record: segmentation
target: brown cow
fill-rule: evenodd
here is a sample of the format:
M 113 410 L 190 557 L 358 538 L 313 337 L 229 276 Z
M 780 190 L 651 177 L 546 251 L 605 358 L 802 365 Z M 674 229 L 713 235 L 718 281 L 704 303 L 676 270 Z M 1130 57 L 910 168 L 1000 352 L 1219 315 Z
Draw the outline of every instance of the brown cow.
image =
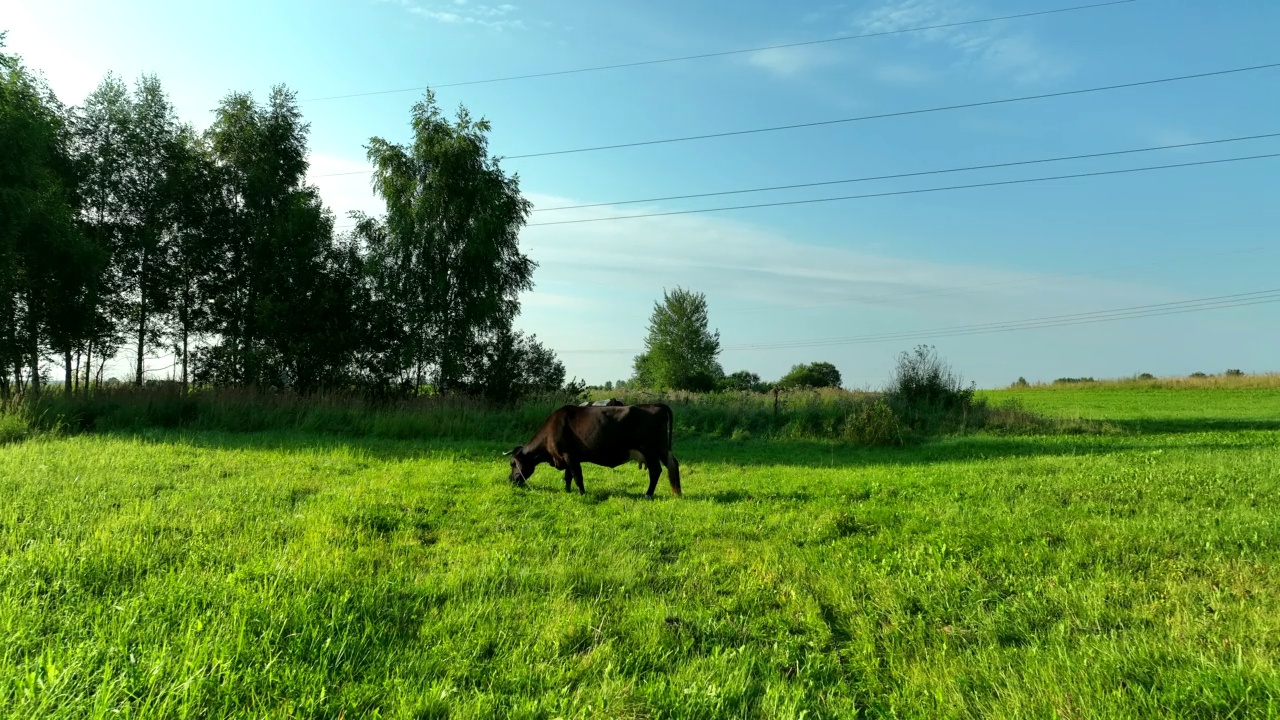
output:
M 681 495 L 679 464 L 672 452 L 674 417 L 670 407 L 664 404 L 631 406 L 564 406 L 552 413 L 529 442 L 505 454 L 511 456 L 510 481 L 523 486 L 539 464 L 546 463 L 565 471 L 565 491 L 570 492 L 575 481 L 580 493 L 585 493 L 581 464 L 585 462 L 611 468 L 617 467 L 631 460 L 642 462 L 648 469 L 650 480 L 647 496 L 652 499 L 665 464 L 673 495 Z

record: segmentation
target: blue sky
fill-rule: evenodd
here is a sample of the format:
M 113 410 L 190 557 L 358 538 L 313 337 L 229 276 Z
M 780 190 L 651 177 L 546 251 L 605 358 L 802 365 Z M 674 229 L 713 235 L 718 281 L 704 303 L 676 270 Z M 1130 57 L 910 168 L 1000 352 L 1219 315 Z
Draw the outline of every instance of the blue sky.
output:
M 519 324 L 561 353 L 570 373 L 596 383 L 630 376 L 631 354 L 575 352 L 640 348 L 648 315 L 663 288 L 681 285 L 705 292 L 725 347 L 924 330 L 1170 302 L 1280 287 L 1280 158 L 1129 175 L 733 212 L 527 228 L 521 241 L 540 266 Z M 1085 4 L 1082 0 L 884 0 L 776 3 L 757 0 L 615 4 L 540 0 L 289 0 L 206 3 L 0 0 L 0 29 L 10 30 L 8 45 L 44 74 L 66 103 L 78 103 L 110 69 L 130 80 L 142 72 L 158 73 L 184 118 L 203 127 L 223 94 L 285 83 L 298 91 L 311 131 L 314 175 L 364 169 L 363 145 L 371 135 L 404 140 L 415 91 L 320 102 L 316 98 L 794 42 Z M 979 25 L 611 71 L 439 89 L 445 107 L 463 105 L 493 121 L 492 150 L 510 155 L 925 108 L 1280 62 L 1274 39 L 1280 4 L 1268 1 L 1141 0 L 1118 6 Z M 505 161 L 538 207 L 841 179 L 1280 132 L 1280 68 L 1151 87 L 708 141 Z M 1211 312 L 963 337 L 928 338 L 967 377 L 987 386 L 1064 376 L 1275 370 L 1280 351 L 1280 303 Z M 1138 155 L 715 199 L 536 214 L 532 222 L 966 184 L 1280 152 L 1280 138 Z M 896 353 L 916 343 L 907 337 L 887 343 L 725 351 L 722 365 L 776 378 L 795 362 L 835 362 L 851 387 L 882 384 Z M 315 178 L 334 212 L 380 209 L 363 175 Z

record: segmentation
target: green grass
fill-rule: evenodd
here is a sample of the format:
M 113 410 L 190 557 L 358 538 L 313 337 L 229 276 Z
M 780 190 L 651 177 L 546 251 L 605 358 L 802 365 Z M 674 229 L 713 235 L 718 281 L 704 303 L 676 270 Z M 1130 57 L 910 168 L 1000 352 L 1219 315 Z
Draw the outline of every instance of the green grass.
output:
M 1238 385 L 1219 387 L 1188 385 L 1161 386 L 1154 383 L 1100 383 L 984 391 L 978 395 L 996 404 L 1013 400 L 1034 412 L 1054 417 L 1073 417 L 1096 418 L 1117 421 L 1126 426 L 1159 430 L 1184 425 L 1191 428 L 1220 427 L 1226 429 L 1243 426 L 1280 429 L 1280 384 L 1268 387 Z
M 1014 718 L 1171 717 L 1280 717 L 1280 431 L 1267 403 L 1220 391 L 1203 403 L 1141 395 L 1093 400 L 1056 390 L 1016 392 L 1026 406 L 1079 415 L 1078 408 L 1111 408 L 1116 421 L 1156 417 L 1168 422 L 1108 435 L 952 438 L 906 448 L 867 449 L 814 441 L 675 440 L 684 469 L 685 498 L 641 499 L 647 481 L 635 468 L 586 468 L 587 496 L 565 495 L 558 474 L 541 467 L 526 491 L 509 487 L 499 453 L 511 443 L 354 439 L 290 431 L 244 434 L 163 430 L 64 437 L 41 435 L 0 446 L 0 717 L 777 718 L 917 717 Z M 1223 417 L 1254 424 L 1223 429 Z

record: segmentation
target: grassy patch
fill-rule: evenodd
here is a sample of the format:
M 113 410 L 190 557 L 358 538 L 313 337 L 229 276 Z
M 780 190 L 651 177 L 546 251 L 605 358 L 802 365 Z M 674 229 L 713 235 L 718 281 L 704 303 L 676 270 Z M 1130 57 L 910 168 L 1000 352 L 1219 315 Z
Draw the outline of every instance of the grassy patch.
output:
M 868 449 L 827 442 L 676 441 L 685 472 L 686 498 L 643 501 L 643 473 L 588 467 L 586 497 L 564 494 L 554 473 L 540 472 L 525 492 L 506 485 L 499 443 L 341 440 L 302 433 L 150 433 L 41 438 L 0 448 L 0 549 L 5 559 L 0 582 L 0 704 L 11 717 L 206 716 L 345 717 L 907 717 L 1260 717 L 1280 711 L 1280 523 L 1280 432 L 1210 432 L 1133 436 L 969 437 L 904 449 Z

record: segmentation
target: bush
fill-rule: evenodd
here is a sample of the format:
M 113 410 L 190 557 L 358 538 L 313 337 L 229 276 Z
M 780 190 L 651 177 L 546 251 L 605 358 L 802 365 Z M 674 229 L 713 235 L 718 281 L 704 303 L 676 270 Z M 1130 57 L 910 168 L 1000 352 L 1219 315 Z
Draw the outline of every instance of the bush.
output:
M 1154 374 L 1143 372 L 1136 377 L 1140 380 L 1154 380 L 1155 378 Z
M 1029 387 L 1029 384 L 1025 377 L 1020 376 L 1014 384 L 1010 387 L 1017 388 L 1025 388 Z
M 877 446 L 892 445 L 904 445 L 910 438 L 911 432 L 900 420 L 894 410 L 886 400 L 880 399 L 873 403 L 863 405 L 857 412 L 846 419 L 844 436 L 846 440 L 861 444 Z
M 1094 378 L 1090 377 L 1070 378 L 1072 377 L 1064 377 L 1062 378 L 1058 378 L 1053 381 L 1053 384 L 1057 385 L 1062 384 L 1069 384 L 1092 383 L 1097 381 Z
M 718 390 L 724 392 L 767 392 L 769 387 L 767 383 L 763 383 L 759 375 L 750 371 L 742 370 L 721 378 L 717 385 Z
M 1244 375 L 1243 371 L 1239 369 L 1228 369 L 1225 374 L 1229 377 L 1239 377 Z
M 1189 377 L 1199 379 L 1208 377 L 1207 373 L 1199 372 L 1192 372 Z
M 838 369 L 830 363 L 824 362 L 814 362 L 816 363 L 794 365 L 791 370 L 775 385 L 780 389 L 840 387 L 842 379 Z
M 902 422 L 913 430 L 921 432 L 935 432 L 946 426 L 965 423 L 969 413 L 978 403 L 974 402 L 975 384 L 965 388 L 962 378 L 937 354 L 935 347 L 920 345 L 911 353 L 904 352 L 899 355 L 896 367 L 885 393 L 887 401 Z

